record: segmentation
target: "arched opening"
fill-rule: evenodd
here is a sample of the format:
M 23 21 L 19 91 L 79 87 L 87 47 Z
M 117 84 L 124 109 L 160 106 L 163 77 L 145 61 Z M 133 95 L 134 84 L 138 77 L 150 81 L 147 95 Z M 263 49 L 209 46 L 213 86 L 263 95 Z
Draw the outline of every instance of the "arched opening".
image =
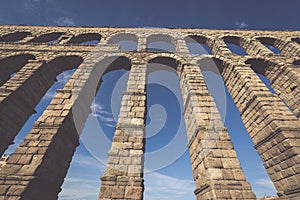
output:
M 277 44 L 276 46 L 277 39 L 269 37 L 260 37 L 256 39 L 259 41 L 270 50 L 275 54 L 280 54 L 281 51 L 279 50 Z
M 223 75 L 223 72 L 227 66 L 222 60 L 215 58 L 204 58 L 198 62 L 206 84 L 209 91 L 212 96 L 220 114 L 223 122 L 229 134 L 238 158 L 240 162 L 245 175 L 247 177 L 247 181 L 251 183 L 252 191 L 259 197 L 268 194 L 276 195 L 276 191 L 268 175 L 258 154 L 253 147 L 253 143 L 242 121 L 239 110 L 234 102 L 232 97 L 229 93 L 227 86 L 225 86 Z M 261 183 L 262 181 L 266 183 L 266 186 Z
M 293 62 L 293 65 L 300 65 L 300 60 L 297 60 Z
M 107 42 L 109 44 L 118 44 L 120 45 L 120 49 L 126 51 L 135 51 L 137 50 L 138 40 L 137 36 L 135 34 L 127 33 L 121 33 L 116 35 L 115 35 L 110 38 Z
M 203 75 L 206 85 L 209 91 L 212 95 L 213 97 L 219 112 L 222 117 L 224 123 L 224 121 L 227 110 L 226 104 L 224 104 L 226 101 L 226 91 L 224 87 L 224 83 L 223 78 L 221 75 L 223 71 L 224 66 L 222 61 L 218 59 L 212 58 L 205 58 L 201 60 L 200 59 L 199 63 L 202 75 Z
M 200 55 L 207 54 L 212 54 L 211 49 L 207 44 L 207 38 L 206 38 L 202 36 L 194 35 L 190 35 L 185 38 L 186 43 L 189 49 L 189 52 L 192 54 L 196 54 Z
M 227 46 L 230 50 L 233 53 L 237 55 L 243 56 L 247 55 L 247 54 L 244 48 L 242 47 L 241 46 L 241 42 L 242 38 L 241 37 L 233 36 L 226 36 L 224 37 L 223 38 L 223 39 Z
M 156 34 L 158 35 L 152 35 L 147 38 L 147 51 L 162 51 L 171 52 L 175 52 L 176 48 L 176 43 L 175 39 L 168 35 Z
M 271 83 L 267 76 L 267 68 L 270 67 L 270 63 L 269 63 L 263 59 L 248 59 L 245 63 L 250 65 L 253 70 L 258 76 L 270 91 L 271 93 L 276 94 L 276 93 L 271 85 Z
M 151 59 L 148 63 L 153 65 L 152 67 L 148 67 L 147 69 L 147 73 L 149 74 L 155 71 L 169 71 L 174 73 L 177 74 L 176 70 L 177 70 L 178 65 L 177 61 L 172 58 L 168 57 L 158 57 Z
M 287 91 L 291 93 L 298 87 L 298 86 L 294 84 L 289 84 L 287 87 L 282 85 L 282 81 L 277 83 L 278 79 L 271 79 L 274 78 L 274 70 L 272 69 L 276 67 L 276 63 L 269 62 L 264 59 L 259 59 L 253 58 L 255 59 L 248 59 L 245 63 L 250 65 L 253 70 L 258 76 L 270 91 L 273 94 L 279 94 L 278 96 L 280 97 L 283 102 L 289 109 L 289 110 L 295 114 L 293 111 L 296 107 L 286 101 L 288 99 L 282 98 L 281 93 L 285 93 Z M 275 70 L 278 72 L 275 72 L 279 74 L 280 70 Z M 284 92 L 281 91 L 284 86 Z
M 13 32 L 15 33 L 11 33 L 1 36 L 0 38 L 0 42 L 17 42 L 23 39 L 29 35 L 31 35 L 31 33 L 29 32 Z
M 0 154 L 4 152 L 10 144 L 12 144 L 16 137 L 24 125 L 32 115 L 32 114 L 36 113 L 35 109 L 38 104 L 41 100 L 46 94 L 49 89 L 56 81 L 56 77 L 63 72 L 69 70 L 77 68 L 83 61 L 82 57 L 76 56 L 62 56 L 54 59 L 48 62 L 44 63 L 34 71 L 31 71 L 31 75 L 27 76 L 22 85 L 18 88 L 17 88 L 6 96 L 4 101 L 1 102 L 0 107 L 0 118 L 2 119 L 3 123 L 0 130 L 3 135 L 3 139 L 1 142 Z M 22 80 L 20 77 L 25 75 L 19 74 L 7 81 L 6 84 L 14 84 L 18 80 Z M 21 111 L 22 115 L 19 115 Z M 13 118 L 14 120 L 10 120 Z
M 268 62 L 263 59 L 249 59 L 244 63 L 249 64 L 250 64 L 252 69 L 253 69 L 255 73 L 265 76 L 266 76 L 266 69 L 270 64 Z
M 2 85 L 8 80 L 16 73 L 25 65 L 27 64 L 29 60 L 35 60 L 35 56 L 34 56 L 30 54 L 20 54 L 22 55 L 17 55 L 8 57 L 0 60 L 0 86 Z
M 85 33 L 87 34 L 82 34 L 72 37 L 70 41 L 69 40 L 68 44 L 75 44 L 90 45 L 97 44 L 99 43 L 101 39 L 101 35 L 97 33 Z
M 30 41 L 30 42 L 41 43 L 47 43 L 51 44 L 57 41 L 57 40 L 60 36 L 64 34 L 63 32 L 51 32 L 53 33 L 49 33 L 41 35 L 36 37 L 31 40 Z
M 129 71 L 131 68 L 131 60 L 126 57 L 119 56 L 121 57 L 110 57 L 103 60 L 96 64 L 93 72 L 93 75 L 90 80 L 96 86 L 91 86 L 98 89 L 94 90 L 94 89 L 88 91 L 89 95 L 93 95 L 94 99 L 92 105 L 83 105 L 91 108 L 91 112 L 86 121 L 82 132 L 80 135 L 80 145 L 78 146 L 74 155 L 64 182 L 62 186 L 62 190 L 59 194 L 59 198 L 74 199 L 97 199 L 101 183 L 99 176 L 105 175 L 106 166 L 108 157 L 108 153 L 111 146 L 115 131 L 115 127 L 118 120 L 123 92 L 126 91 L 126 86 L 128 81 Z M 88 172 L 85 170 L 88 168 Z
M 71 69 L 63 72 L 57 75 L 55 80 L 53 84 L 47 91 L 41 99 L 34 109 L 35 111 L 28 119 L 19 132 L 15 138 L 14 141 L 5 152 L 5 155 L 9 155 L 13 153 L 24 139 L 33 127 L 34 124 L 38 118 L 42 115 L 44 111 L 50 103 L 52 99 L 56 94 L 58 90 L 63 88 L 75 71 L 75 69 Z
M 297 43 L 300 44 L 300 38 L 292 38 L 292 42 L 293 41 Z
M 179 199 L 195 199 L 193 192 L 195 188 L 192 173 L 189 154 L 187 147 L 187 139 L 184 119 L 182 115 L 183 111 L 182 98 L 177 72 L 177 67 L 179 63 L 174 59 L 169 57 L 157 57 L 149 60 L 147 67 L 147 109 L 148 111 L 146 121 L 146 141 L 145 164 L 145 198 L 156 198 L 160 199 L 165 197 L 173 199 L 174 195 L 172 191 L 180 191 L 176 198 Z

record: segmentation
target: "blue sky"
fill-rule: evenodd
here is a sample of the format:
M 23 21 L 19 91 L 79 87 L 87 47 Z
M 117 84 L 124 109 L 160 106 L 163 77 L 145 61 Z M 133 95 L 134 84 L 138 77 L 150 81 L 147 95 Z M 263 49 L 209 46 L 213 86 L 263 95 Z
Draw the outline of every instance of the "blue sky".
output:
M 231 0 L 224 1 L 220 0 L 211 0 L 207 1 L 197 0 L 187 0 L 183 1 L 177 0 L 168 0 L 162 1 L 154 0 L 150 1 L 136 0 L 121 1 L 117 0 L 104 1 L 92 0 L 88 1 L 82 0 L 2 0 L 0 11 L 0 24 L 20 24 L 43 25 L 77 25 L 135 27 L 184 27 L 228 29 L 233 28 L 266 29 L 295 29 L 299 30 L 299 1 L 295 0 L 289 0 L 285 1 L 279 0 L 253 0 L 249 1 Z
M 279 1 L 275 0 L 254 0 L 250 1 L 230 0 L 212 0 L 202 1 L 198 0 L 172 1 L 168 0 L 162 1 L 153 0 L 149 1 L 134 0 L 122 1 L 112 0 L 108 1 L 84 0 L 2 0 L 0 10 L 0 24 L 56 25 L 65 26 L 101 26 L 124 27 L 174 27 L 197 28 L 234 29 L 284 29 L 299 30 L 300 18 L 299 6 L 300 2 L 296 0 Z M 148 75 L 148 113 L 147 120 L 146 169 L 152 173 L 145 173 L 145 183 L 146 187 L 145 200 L 168 199 L 195 199 L 193 192 L 195 188 L 192 178 L 189 157 L 185 147 L 186 143 L 184 124 L 180 125 L 182 118 L 181 114 L 182 99 L 175 94 L 180 94 L 178 79 L 174 74 L 165 72 L 159 72 Z M 105 171 L 106 152 L 109 147 L 109 142 L 113 135 L 115 122 L 118 114 L 122 92 L 128 76 L 128 72 L 120 70 L 106 75 L 92 107 L 94 111 L 87 121 L 87 125 L 82 134 L 82 141 L 76 152 L 60 196 L 61 200 L 74 199 L 96 199 L 100 185 L 100 177 Z M 267 194 L 271 195 L 276 193 L 272 184 L 268 178 L 260 160 L 240 119 L 239 114 L 231 98 L 224 87 L 222 92 L 216 90 L 218 84 L 222 85 L 222 79 L 214 74 L 205 73 L 206 81 L 215 80 L 215 82 L 208 83 L 209 89 L 216 99 L 218 108 L 224 109 L 223 118 L 228 129 L 247 179 L 251 184 L 258 197 Z M 29 120 L 16 139 L 16 144 L 8 149 L 9 154 L 21 141 L 23 136 L 27 134 L 31 128 L 33 123 L 47 106 L 55 93 L 55 89 L 63 87 L 73 71 L 68 71 L 58 76 L 58 80 L 36 108 L 37 112 Z M 90 141 L 91 135 L 95 134 L 95 130 L 89 129 L 88 123 L 99 122 L 99 127 L 105 134 L 106 140 L 97 139 Z M 176 150 L 175 155 L 167 159 L 164 153 L 159 156 L 156 152 L 166 146 L 172 151 Z M 162 77 L 168 77 L 172 84 L 159 81 Z M 100 140 L 104 143 L 100 149 L 98 143 L 92 143 Z M 162 163 L 159 167 L 151 164 L 155 162 Z M 179 137 L 180 142 L 176 143 L 175 136 Z

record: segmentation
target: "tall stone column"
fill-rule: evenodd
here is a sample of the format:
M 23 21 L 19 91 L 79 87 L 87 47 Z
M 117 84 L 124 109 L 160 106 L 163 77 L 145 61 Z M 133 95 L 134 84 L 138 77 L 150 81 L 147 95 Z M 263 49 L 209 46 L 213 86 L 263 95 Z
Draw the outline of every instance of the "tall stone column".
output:
M 290 108 L 295 114 L 299 119 L 300 115 L 300 72 L 298 67 L 298 69 L 294 66 L 283 66 L 275 65 L 277 66 L 272 66 L 268 67 L 265 74 L 267 78 L 271 81 L 271 85 L 278 95 Z
M 36 76 L 32 75 L 45 63 L 43 61 L 29 60 L 27 64 L 13 77 L 0 87 L 0 151 L 0 155 L 2 155 L 9 145 L 13 143 L 15 137 L 21 129 L 24 124 L 27 120 L 35 111 L 35 107 L 51 85 L 55 81 L 55 77 L 53 77 L 53 80 L 44 80 L 43 85 L 40 84 L 41 77 Z
M 58 194 L 61 190 L 61 186 L 63 182 L 75 150 L 79 143 L 79 135 L 83 129 L 84 123 L 90 111 L 90 106 L 94 96 L 90 93 L 96 89 L 97 85 L 96 74 L 91 79 L 93 66 L 86 64 L 76 71 L 73 76 L 63 89 L 59 90 L 47 108 L 39 119 L 34 124 L 33 128 L 13 154 L 8 158 L 7 163 L 4 167 L 0 169 L 0 199 L 7 199 L 38 200 L 42 199 L 49 200 L 57 199 Z M 86 80 L 90 80 L 89 84 Z
M 146 51 L 147 47 L 147 37 L 143 37 L 141 35 L 138 39 L 138 43 L 137 50 L 140 51 Z
M 223 39 L 219 38 L 209 38 L 207 42 L 207 44 L 210 48 L 212 53 L 215 55 L 220 55 L 229 56 L 233 54 L 228 48 L 226 44 Z
M 176 48 L 176 52 L 181 53 L 189 53 L 189 49 L 188 48 L 185 40 L 183 39 L 178 39 L 177 42 Z
M 274 46 L 280 50 L 280 54 L 281 54 L 288 57 L 299 57 L 300 55 L 300 50 L 299 45 L 292 41 L 277 40 L 274 45 Z
M 300 149 L 299 145 L 300 139 L 299 133 L 300 127 L 299 119 L 290 111 L 276 94 L 272 94 L 269 90 L 250 67 L 250 66 L 232 62 L 224 69 L 223 74 L 227 88 L 230 93 L 240 112 L 243 122 L 255 145 L 255 148 L 263 161 L 269 175 L 280 195 L 282 199 L 298 199 L 300 194 L 300 174 L 298 169 L 300 169 L 300 159 L 299 155 Z
M 245 50 L 248 55 L 251 55 L 255 56 L 259 55 L 264 56 L 273 55 L 273 52 L 270 50 L 259 41 L 256 39 L 248 38 L 244 41 L 246 42 L 242 42 L 241 45 Z
M 143 193 L 144 189 L 143 178 L 144 153 L 145 147 L 145 124 L 146 102 L 146 64 L 133 64 L 131 68 L 126 92 L 123 95 L 119 117 L 112 143 L 111 149 L 109 151 L 108 162 L 105 175 L 101 177 L 102 183 L 99 195 L 99 200 L 118 199 L 126 199 L 139 200 L 143 199 Z
M 250 184 L 246 180 L 226 128 L 222 123 L 221 118 L 212 97 L 207 88 L 202 75 L 198 66 L 192 66 L 184 65 L 179 73 L 184 105 L 184 115 L 188 138 L 188 144 L 192 166 L 194 180 L 196 185 L 195 195 L 197 196 L 197 200 L 210 199 L 256 199 L 255 195 L 252 191 Z

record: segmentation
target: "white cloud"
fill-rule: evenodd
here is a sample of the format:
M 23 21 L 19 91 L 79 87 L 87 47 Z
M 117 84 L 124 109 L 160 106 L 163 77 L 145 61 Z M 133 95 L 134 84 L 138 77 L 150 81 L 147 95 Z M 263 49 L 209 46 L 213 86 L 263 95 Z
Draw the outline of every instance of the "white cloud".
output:
M 258 179 L 254 181 L 251 185 L 252 185 L 253 190 L 255 193 L 257 197 L 262 197 L 266 195 L 271 195 L 269 196 L 276 195 L 276 190 L 271 180 L 270 179 L 262 178 L 263 179 Z
M 103 108 L 103 106 L 94 102 L 93 102 L 91 106 L 92 111 L 95 112 L 98 110 L 102 110 Z
M 245 28 L 249 26 L 245 21 L 236 20 L 235 23 L 235 24 L 237 27 L 242 29 Z
M 170 200 L 168 199 L 177 200 L 194 200 L 195 196 L 193 192 L 195 188 L 194 182 L 189 180 L 175 178 L 170 176 L 164 175 L 160 173 L 154 172 L 155 173 L 145 174 L 145 183 L 146 185 L 144 195 L 144 200 Z M 96 199 L 99 191 L 100 186 L 100 182 L 94 179 L 69 177 L 65 179 L 64 187 L 62 191 L 59 195 L 59 200 L 71 200 L 78 199 L 82 200 L 89 199 Z
M 194 200 L 195 196 L 193 192 L 195 188 L 194 182 L 190 180 L 182 179 L 180 179 L 162 174 L 160 173 L 155 172 L 151 173 L 146 173 L 145 176 L 145 182 L 146 186 L 145 191 L 144 197 L 145 195 L 145 200 L 170 200 L 168 199 L 177 200 L 190 200 L 188 199 Z
M 75 22 L 73 18 L 69 17 L 65 17 L 57 19 L 53 22 L 60 26 L 74 26 L 75 24 Z
M 74 70 L 70 70 L 66 71 L 62 73 L 57 76 L 57 83 L 61 85 L 62 86 L 64 86 L 73 74 Z M 56 94 L 56 93 L 55 89 L 51 88 L 51 89 L 47 91 L 48 92 L 44 95 L 43 99 L 52 99 Z
M 74 72 L 74 70 L 69 70 L 67 71 L 66 71 L 58 75 L 57 78 L 58 83 L 60 83 L 65 84 L 70 78 L 73 74 Z
M 59 200 L 75 200 L 73 199 L 88 200 L 97 199 L 100 187 L 101 182 L 99 178 L 100 175 L 104 174 L 106 167 L 90 155 L 85 155 L 78 153 L 76 153 L 72 160 L 71 168 L 63 184 L 61 193 L 59 195 Z
M 89 200 L 96 199 L 98 195 L 101 184 L 101 180 L 94 177 L 99 177 L 99 175 L 104 174 L 105 166 L 101 164 L 96 159 L 91 156 L 76 153 L 74 157 L 71 166 L 73 168 L 66 179 L 65 179 L 62 192 L 59 195 L 59 200 L 72 200 L 76 199 L 85 200 Z M 195 196 L 193 192 L 195 188 L 194 182 L 192 180 L 182 179 L 177 178 L 166 175 L 156 172 L 146 173 L 144 178 L 145 180 L 145 185 L 144 200 L 168 200 L 170 199 L 175 200 L 194 200 Z M 84 169 L 88 169 L 89 176 L 84 175 Z
M 97 199 L 98 194 L 100 186 L 100 181 L 95 180 L 91 180 L 84 178 L 66 178 L 64 182 L 64 187 L 62 191 L 59 195 L 59 200 L 74 200 L 78 199 L 83 200 Z
M 271 180 L 267 179 L 259 179 L 255 181 L 255 184 L 259 185 L 259 186 L 270 190 L 274 190 L 274 186 Z
M 56 92 L 57 91 L 51 90 L 49 90 L 44 96 L 42 100 L 49 99 L 51 99 L 55 96 Z
M 92 111 L 91 115 L 94 117 L 96 117 L 105 125 L 109 127 L 114 127 L 115 121 L 113 116 L 112 113 L 106 110 L 105 109 L 103 105 L 98 104 L 94 102 L 93 102 L 91 106 Z

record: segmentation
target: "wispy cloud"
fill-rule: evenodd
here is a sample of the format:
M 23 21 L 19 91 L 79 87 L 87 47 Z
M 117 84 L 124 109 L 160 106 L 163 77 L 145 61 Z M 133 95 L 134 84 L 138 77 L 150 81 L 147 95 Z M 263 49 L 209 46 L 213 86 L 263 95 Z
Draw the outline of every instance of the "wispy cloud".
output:
M 235 24 L 237 27 L 242 29 L 245 28 L 249 26 L 245 21 L 236 20 L 235 23 Z
M 76 153 L 72 160 L 71 167 L 66 178 L 62 187 L 62 191 L 59 195 L 59 200 L 75 200 L 73 199 L 88 200 L 97 199 L 98 194 L 100 187 L 101 180 L 100 182 L 99 176 L 104 173 L 106 167 L 90 155 L 80 154 L 82 153 Z
M 76 23 L 75 22 L 73 18 L 69 17 L 64 17 L 54 20 L 54 23 L 60 26 L 75 26 Z
M 145 188 L 144 197 L 145 200 L 170 200 L 168 199 L 176 200 L 180 200 L 184 199 L 187 200 L 191 200 L 195 199 L 193 191 L 195 188 L 194 182 L 189 180 L 175 178 L 170 176 L 165 175 L 160 173 L 154 172 L 155 173 L 145 174 L 145 184 L 146 184 Z M 59 195 L 59 200 L 90 199 L 96 199 L 99 191 L 100 186 L 100 182 L 96 180 L 87 178 L 80 178 L 70 177 L 65 179 L 64 187 L 62 191 Z
M 193 191 L 195 188 L 194 182 L 190 180 L 176 178 L 159 173 L 155 172 L 147 174 L 145 174 L 145 182 L 146 186 L 145 191 L 145 199 L 148 200 L 170 200 L 168 199 L 176 200 L 180 200 L 184 199 L 187 200 L 192 199 L 190 200 L 195 199 L 195 197 Z
M 70 172 L 65 180 L 62 191 L 59 195 L 59 200 L 72 200 L 76 199 L 85 200 L 89 200 L 96 199 L 99 192 L 100 187 L 101 183 L 100 179 L 95 179 L 96 176 L 99 177 L 99 175 L 104 174 L 105 166 L 103 165 L 91 156 L 83 154 L 76 153 L 73 159 L 71 166 Z M 144 200 L 168 200 L 170 199 L 175 200 L 191 200 L 195 199 L 193 191 L 195 187 L 193 180 L 181 179 L 166 175 L 156 172 L 151 173 L 146 173 L 144 178 L 145 180 L 145 185 Z M 84 169 L 88 169 L 88 175 L 84 175 Z
M 270 190 L 274 190 L 274 186 L 271 180 L 267 179 L 260 179 L 256 180 L 255 184 L 256 184 L 262 187 Z
M 112 113 L 106 110 L 103 105 L 98 104 L 94 102 L 93 103 L 91 106 L 92 112 L 91 116 L 96 117 L 105 125 L 109 127 L 114 127 L 115 121 L 113 116 Z
M 252 184 L 251 183 L 253 190 L 257 196 L 258 197 L 262 197 L 266 195 L 276 195 L 276 190 L 271 180 L 269 179 L 263 178 L 255 180 Z
M 66 178 L 64 183 L 64 187 L 62 191 L 59 195 L 59 199 L 62 200 L 74 200 L 79 199 L 84 200 L 89 199 L 97 199 L 98 194 L 100 186 L 100 181 L 87 179 L 85 178 Z
M 48 91 L 44 96 L 42 100 L 52 99 L 55 95 L 56 93 L 56 91 L 52 89 Z
M 70 70 L 66 71 L 57 76 L 57 82 L 60 83 L 65 84 L 70 78 L 73 74 L 74 72 L 74 70 Z
M 103 108 L 103 106 L 94 102 L 93 102 L 91 106 L 92 111 L 95 112 L 99 110 L 102 110 Z

